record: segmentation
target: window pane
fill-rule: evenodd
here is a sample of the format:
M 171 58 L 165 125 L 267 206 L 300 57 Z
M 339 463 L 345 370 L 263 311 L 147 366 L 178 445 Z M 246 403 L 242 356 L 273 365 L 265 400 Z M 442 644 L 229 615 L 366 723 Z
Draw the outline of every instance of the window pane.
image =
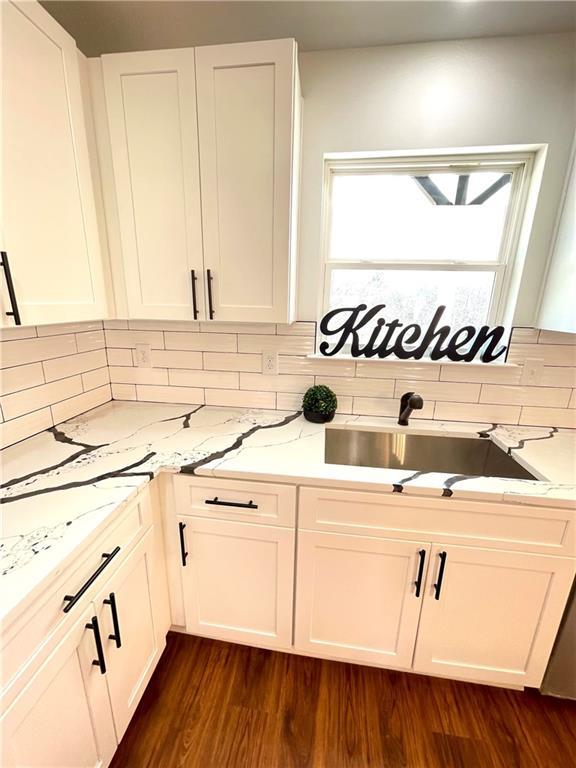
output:
M 454 173 L 434 173 L 417 177 L 402 173 L 382 173 L 334 174 L 332 179 L 329 259 L 334 260 L 433 260 L 494 262 L 498 260 L 505 218 L 510 196 L 511 175 L 484 171 L 475 171 L 465 175 Z
M 467 325 L 481 326 L 486 323 L 495 273 L 486 271 L 403 270 L 333 269 L 330 290 L 330 309 L 356 306 L 363 303 L 371 307 L 381 303 L 387 305 L 384 314 L 387 321 L 398 318 L 403 324 L 416 323 L 427 326 L 438 306 L 447 306 L 441 324 L 449 324 L 453 329 Z M 363 331 L 366 338 L 370 335 L 370 328 Z

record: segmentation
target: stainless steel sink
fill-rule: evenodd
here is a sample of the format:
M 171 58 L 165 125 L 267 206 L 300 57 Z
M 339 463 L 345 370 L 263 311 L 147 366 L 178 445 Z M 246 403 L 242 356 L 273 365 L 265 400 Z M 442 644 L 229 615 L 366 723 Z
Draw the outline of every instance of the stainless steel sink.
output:
M 488 438 L 453 437 L 440 435 L 422 435 L 409 433 L 355 430 L 327 428 L 325 442 L 325 463 L 401 469 L 410 471 L 439 472 L 457 475 L 484 476 L 521 479 L 537 479 Z

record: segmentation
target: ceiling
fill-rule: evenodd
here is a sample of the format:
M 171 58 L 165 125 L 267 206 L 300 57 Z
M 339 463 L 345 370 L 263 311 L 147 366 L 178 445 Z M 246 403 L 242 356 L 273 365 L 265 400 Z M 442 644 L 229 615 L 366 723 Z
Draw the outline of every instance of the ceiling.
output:
M 576 30 L 576 1 L 472 0 L 425 2 L 405 0 L 367 2 L 363 0 L 284 1 L 206 0 L 202 2 L 177 0 L 41 0 L 42 4 L 75 38 L 80 49 L 88 56 L 124 51 L 193 46 L 287 37 L 295 37 L 303 51 L 470 38 L 549 33 Z

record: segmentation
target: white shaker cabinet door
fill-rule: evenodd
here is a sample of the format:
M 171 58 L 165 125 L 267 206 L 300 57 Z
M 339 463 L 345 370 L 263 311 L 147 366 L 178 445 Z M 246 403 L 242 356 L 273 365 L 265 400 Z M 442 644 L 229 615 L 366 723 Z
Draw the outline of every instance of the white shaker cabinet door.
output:
M 288 322 L 290 318 L 290 284 L 293 273 L 295 200 L 294 187 L 297 183 L 295 168 L 298 145 L 299 97 L 295 40 L 270 41 L 201 47 L 196 49 L 196 67 L 204 252 L 204 266 L 210 273 L 207 283 L 208 317 L 217 321 Z
M 575 565 L 571 559 L 512 552 L 454 546 L 433 546 L 416 648 L 414 670 L 418 672 L 489 683 L 517 686 L 538 686 L 543 675 L 574 575 Z
M 294 530 L 267 525 L 259 525 L 180 516 L 179 521 L 182 548 L 181 556 L 186 628 L 189 633 L 262 646 L 289 648 L 292 640 L 292 619 L 294 560 Z
M 38 3 L 1 2 L 2 26 L 2 210 L 3 250 L 7 251 L 22 325 L 103 318 L 107 312 L 102 266 L 82 101 L 77 50 L 74 41 Z M 14 325 L 14 319 L 2 313 L 2 325 Z M 1 274 L 4 291 L 6 274 Z
M 316 655 L 406 669 L 411 667 L 422 598 L 429 546 L 423 543 L 306 531 L 300 531 L 298 540 L 295 648 Z
M 2 717 L 1 728 L 1 765 L 6 768 L 104 768 L 109 764 L 116 747 L 116 739 L 106 684 L 106 675 L 92 662 L 98 659 L 96 644 L 95 629 L 85 625 L 93 626 L 94 606 L 90 606 L 76 623 Z
M 203 317 L 202 246 L 194 62 L 194 49 L 169 50 L 102 55 L 102 64 L 119 220 L 123 267 L 127 293 L 129 317 L 174 320 L 191 320 Z

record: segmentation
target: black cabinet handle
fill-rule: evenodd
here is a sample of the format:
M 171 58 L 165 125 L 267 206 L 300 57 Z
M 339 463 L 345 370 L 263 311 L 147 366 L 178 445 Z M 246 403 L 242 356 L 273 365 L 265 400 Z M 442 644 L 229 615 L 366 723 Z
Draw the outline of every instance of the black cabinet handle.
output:
M 65 595 L 63 599 L 68 603 L 63 609 L 63 613 L 68 613 L 94 582 L 111 561 L 120 551 L 120 546 L 116 546 L 111 553 L 103 553 L 102 556 L 105 560 L 94 572 L 82 586 L 76 594 L 72 595 Z
M 439 601 L 443 580 L 446 560 L 447 558 L 447 554 L 444 550 L 438 554 L 440 561 L 440 563 L 437 582 L 434 584 L 435 594 L 435 599 Z
M 253 503 L 252 499 L 248 503 L 238 502 L 233 502 L 220 500 L 216 495 L 213 499 L 206 499 L 205 502 L 206 505 L 213 505 L 229 507 L 233 507 L 253 509 L 258 509 L 258 505 Z
M 195 270 L 191 270 L 191 281 L 192 295 L 193 317 L 195 321 L 198 317 L 198 313 L 196 293 L 196 286 L 197 278 L 195 274 Z
M 426 551 L 425 549 L 420 549 L 418 555 L 419 553 L 419 562 L 417 578 L 414 583 L 415 587 L 415 593 L 416 599 L 420 597 L 424 567 L 425 563 Z
M 212 282 L 213 280 L 210 269 L 207 269 L 207 284 L 208 296 L 209 314 L 209 318 L 212 319 L 214 318 L 213 300 L 212 293 Z
M 97 656 L 97 659 L 93 660 L 92 664 L 99 667 L 102 675 L 106 673 L 106 666 L 99 627 L 97 617 L 93 616 L 90 622 L 85 625 L 86 629 L 93 630 L 94 634 Z
M 121 647 L 121 639 L 119 623 L 115 593 L 111 592 L 108 598 L 103 601 L 105 605 L 110 605 L 113 624 L 114 629 L 114 633 L 109 635 L 108 639 L 115 641 L 117 649 Z
M 5 251 L 0 251 L 0 264 L 3 268 L 5 273 L 7 288 L 11 305 L 11 311 L 6 311 L 5 315 L 14 317 L 15 325 L 21 325 L 21 321 L 14 287 L 9 264 L 8 256 Z
M 186 567 L 186 561 L 188 554 L 185 547 L 184 531 L 186 527 L 186 524 L 182 522 L 179 522 L 179 533 L 180 541 L 181 555 L 182 565 Z

